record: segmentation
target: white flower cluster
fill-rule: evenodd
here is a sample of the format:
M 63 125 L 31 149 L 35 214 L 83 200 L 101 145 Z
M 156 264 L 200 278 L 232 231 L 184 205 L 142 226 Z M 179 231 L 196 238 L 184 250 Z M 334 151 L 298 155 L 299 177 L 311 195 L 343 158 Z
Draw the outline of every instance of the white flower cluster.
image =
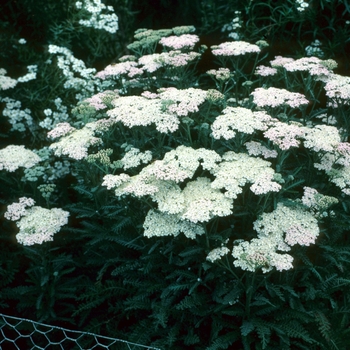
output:
M 82 15 L 87 15 L 88 19 L 80 19 L 79 22 L 82 26 L 98 29 L 104 30 L 108 32 L 113 34 L 117 32 L 119 28 L 118 23 L 118 18 L 114 11 L 113 6 L 107 6 L 100 1 L 102 0 L 83 0 L 83 2 L 79 1 L 76 2 L 76 8 L 79 9 Z
M 16 170 L 21 167 L 28 168 L 32 167 L 41 161 L 41 158 L 37 154 L 32 151 L 27 149 L 22 145 L 19 146 L 15 145 L 10 145 L 5 148 L 0 150 L 0 170 L 6 170 L 10 172 L 14 172 Z
M 59 231 L 63 225 L 68 223 L 69 212 L 63 210 L 58 208 L 54 208 L 50 210 L 37 206 L 32 206 L 36 203 L 31 198 L 21 197 L 18 203 L 14 203 L 8 206 L 4 216 L 7 220 L 16 221 L 17 226 L 20 230 L 16 237 L 18 243 L 25 245 L 41 244 L 44 242 L 53 240 L 53 235 Z
M 336 108 L 342 105 L 350 105 L 350 77 L 338 75 L 339 74 L 333 74 L 328 81 L 324 87 L 326 92 L 326 96 L 330 99 L 330 105 Z
M 175 50 L 184 49 L 193 49 L 195 45 L 199 40 L 199 36 L 192 34 L 185 34 L 178 36 L 174 36 L 164 37 L 158 42 L 165 47 Z
M 265 159 L 270 158 L 277 158 L 278 154 L 277 151 L 273 150 L 271 150 L 268 148 L 264 146 L 259 142 L 253 141 L 249 141 L 251 142 L 246 142 L 245 145 L 247 149 L 249 155 L 257 156 L 262 155 Z
M 221 259 L 221 257 L 222 257 L 228 254 L 231 251 L 226 247 L 218 247 L 220 248 L 216 248 L 209 252 L 209 253 L 205 259 L 213 263 L 214 262 Z
M 212 69 L 206 72 L 207 74 L 216 79 L 220 81 L 226 81 L 230 79 L 233 75 L 229 69 L 227 68 L 219 68 L 218 70 Z
M 88 150 L 89 146 L 101 143 L 101 139 L 94 136 L 97 124 L 93 122 L 85 125 L 82 129 L 78 130 L 74 130 L 65 135 L 58 141 L 50 145 L 50 149 L 53 149 L 56 156 L 66 155 L 74 159 L 79 160 L 86 158 L 88 155 Z M 56 133 L 55 129 L 51 132 Z
M 124 170 L 131 168 L 138 167 L 141 163 L 145 164 L 149 163 L 152 159 L 152 153 L 151 151 L 147 151 L 143 153 L 137 148 L 131 147 L 125 154 L 121 161 L 123 165 Z
M 204 229 L 200 225 L 184 220 L 179 219 L 178 215 L 173 215 L 165 213 L 158 212 L 154 210 L 150 210 L 146 216 L 145 221 L 143 225 L 144 231 L 144 235 L 149 238 L 155 236 L 159 237 L 166 236 L 173 236 L 175 237 L 181 233 L 183 233 L 187 238 L 194 239 L 199 235 L 201 235 L 205 233 Z
M 339 202 L 337 198 L 320 194 L 316 189 L 308 187 L 304 187 L 304 194 L 301 200 L 302 204 L 306 206 L 312 212 L 314 216 L 320 218 L 328 216 L 328 211 L 329 207 Z
M 295 2 L 297 6 L 297 10 L 300 12 L 302 12 L 306 10 L 309 6 L 309 4 L 303 0 L 295 0 Z
M 262 50 L 257 45 L 242 41 L 234 41 L 232 42 L 224 42 L 217 46 L 213 46 L 211 47 L 213 55 L 218 56 L 237 56 L 244 55 L 248 53 L 258 53 Z
M 213 123 L 211 127 L 212 131 L 212 136 L 216 139 L 220 139 L 221 137 L 227 140 L 232 139 L 236 136 L 236 132 L 239 132 L 247 134 L 253 134 L 257 130 L 264 131 L 273 123 L 277 120 L 269 116 L 266 112 L 262 111 L 254 112 L 249 109 L 241 107 L 228 107 L 223 110 L 223 114 L 218 116 Z
M 222 28 L 221 30 L 222 32 L 227 31 L 229 32 L 228 37 L 232 38 L 234 40 L 239 40 L 240 38 L 239 30 L 242 26 L 241 13 L 241 11 L 235 11 L 235 15 L 236 15 L 229 24 L 225 24 Z
M 5 102 L 5 107 L 2 112 L 3 116 L 8 117 L 9 122 L 12 126 L 11 130 L 14 131 L 24 132 L 28 128 L 30 128 L 33 124 L 33 120 L 30 109 L 26 108 L 23 110 L 21 110 L 21 102 L 7 97 L 0 99 L 0 102 Z
M 64 47 L 60 47 L 55 45 L 49 45 L 48 51 L 52 54 L 57 55 L 57 65 L 61 70 L 66 79 L 64 86 L 67 90 L 68 89 L 72 88 L 80 92 L 76 96 L 77 100 L 81 101 L 86 98 L 91 96 L 95 91 L 95 86 L 99 83 L 95 77 L 96 70 L 93 68 L 86 68 L 85 64 L 83 61 L 76 58 L 74 56 L 70 50 Z
M 234 265 L 242 268 L 243 270 L 254 271 L 258 268 L 262 268 L 263 272 L 271 271 L 275 267 L 278 271 L 287 270 L 292 268 L 293 257 L 288 254 L 284 254 L 278 253 L 289 251 L 291 246 L 298 244 L 304 246 L 308 246 L 314 243 L 319 234 L 319 230 L 318 223 L 314 216 L 309 212 L 296 205 L 291 207 L 278 203 L 277 207 L 272 213 L 263 213 L 261 217 L 254 222 L 254 228 L 258 233 L 258 238 L 254 238 L 249 242 L 244 241 L 233 247 L 232 255 L 236 258 Z
M 253 97 L 253 102 L 259 107 L 277 107 L 286 105 L 295 108 L 308 104 L 309 102 L 303 94 L 298 93 L 290 92 L 285 89 L 271 87 L 267 89 L 263 88 L 256 88 L 251 94 Z
M 52 109 L 48 108 L 43 111 L 43 112 L 46 116 L 46 118 L 39 123 L 39 127 L 40 126 L 45 129 L 50 130 L 51 130 L 61 123 L 65 123 L 65 121 L 69 119 L 68 109 L 67 106 L 63 105 L 62 103 L 62 99 L 58 97 L 52 102 L 54 102 L 56 109 L 56 111 L 52 111 Z
M 18 78 L 17 81 L 20 82 L 28 82 L 28 81 L 36 79 L 37 71 L 37 65 L 29 65 L 28 67 L 27 65 L 28 72 L 27 74 L 23 76 Z
M 198 89 L 191 88 L 182 90 L 178 90 L 174 88 L 160 89 L 160 93 L 151 96 L 145 93 L 141 96 L 128 96 L 118 97 L 112 101 L 114 108 L 107 111 L 107 115 L 110 117 L 109 122 L 112 124 L 119 122 L 130 128 L 137 126 L 147 126 L 155 123 L 157 131 L 163 133 L 173 132 L 177 130 L 180 122 L 179 117 L 187 116 L 190 113 L 199 111 L 199 107 L 205 100 L 208 92 Z
M 322 58 L 324 55 L 324 53 L 322 49 L 321 48 L 322 43 L 318 40 L 316 38 L 316 40 L 306 47 L 305 50 L 307 56 L 316 56 Z
M 215 179 L 210 186 L 219 190 L 226 190 L 225 197 L 233 199 L 237 198 L 238 194 L 242 193 L 242 188 L 248 183 L 254 184 L 249 188 L 252 192 L 258 195 L 270 192 L 277 192 L 281 189 L 281 185 L 273 181 L 275 173 L 271 167 L 271 163 L 262 159 L 253 157 L 243 153 L 237 153 L 230 151 L 222 155 L 222 161 L 217 167 L 213 169 L 212 173 L 215 177 Z
M 7 76 L 6 75 L 7 71 L 5 69 L 1 68 L 0 69 L 0 90 L 5 90 L 10 89 L 16 86 L 18 81 Z

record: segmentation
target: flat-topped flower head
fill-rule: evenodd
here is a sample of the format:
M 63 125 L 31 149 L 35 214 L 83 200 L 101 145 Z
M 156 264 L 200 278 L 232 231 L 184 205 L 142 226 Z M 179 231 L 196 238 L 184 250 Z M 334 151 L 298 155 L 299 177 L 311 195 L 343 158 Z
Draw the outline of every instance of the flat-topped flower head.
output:
M 262 159 L 253 157 L 243 153 L 237 153 L 229 151 L 225 153 L 222 158 L 224 160 L 214 169 L 210 172 L 215 176 L 215 179 L 211 185 L 214 188 L 223 190 L 226 197 L 234 199 L 242 192 L 242 188 L 248 183 L 255 185 L 250 187 L 251 191 L 257 195 L 264 194 L 271 192 L 278 192 L 281 188 L 281 186 L 273 180 L 275 172 L 271 167 L 271 163 Z
M 264 76 L 264 77 L 268 76 L 272 76 L 277 74 L 277 69 L 275 68 L 270 67 L 262 65 L 261 65 L 257 67 L 255 73 L 253 74 L 260 76 Z
M 237 56 L 244 55 L 250 53 L 258 53 L 262 50 L 257 45 L 242 41 L 234 41 L 232 42 L 224 42 L 217 46 L 211 46 L 213 55 L 218 56 Z
M 253 102 L 259 107 L 271 107 L 273 108 L 286 105 L 295 108 L 308 104 L 309 102 L 303 94 L 291 92 L 285 89 L 271 87 L 267 89 L 263 88 L 256 88 L 251 94 L 253 97 Z
M 339 134 L 339 130 L 334 126 L 322 125 L 317 125 L 311 128 L 304 128 L 305 134 L 303 135 L 304 141 L 304 147 L 312 150 L 316 152 L 322 151 L 325 152 L 331 152 L 337 147 L 341 140 L 341 138 Z
M 296 61 L 292 58 L 291 58 L 280 56 L 275 56 L 274 60 L 271 60 L 270 63 L 271 67 L 277 68 L 278 67 L 283 67 L 287 64 Z
M 237 132 L 248 134 L 253 134 L 256 130 L 264 131 L 271 125 L 278 120 L 273 118 L 263 111 L 254 112 L 249 109 L 241 107 L 228 107 L 223 110 L 223 114 L 218 116 L 213 123 L 211 127 L 212 131 L 212 136 L 216 139 L 220 139 L 221 137 L 227 140 L 234 138 Z
M 18 243 L 25 245 L 41 244 L 44 242 L 53 240 L 53 235 L 59 231 L 63 225 L 68 223 L 69 212 L 63 210 L 58 208 L 54 208 L 50 210 L 37 206 L 32 206 L 36 203 L 30 198 L 23 197 L 19 199 L 19 203 L 14 203 L 8 206 L 5 216 L 8 220 L 17 221 L 16 224 L 20 230 L 16 237 Z
M 160 38 L 162 39 L 158 42 L 165 47 L 175 50 L 186 49 L 193 49 L 195 45 L 199 40 L 199 36 L 192 34 L 182 34 L 184 35 L 176 36 L 171 36 Z
M 58 138 L 64 136 L 73 131 L 77 129 L 73 127 L 67 122 L 63 122 L 65 123 L 59 123 L 49 132 L 47 134 L 48 137 L 53 139 Z
M 264 133 L 264 137 L 272 141 L 274 145 L 278 146 L 282 150 L 287 150 L 293 147 L 299 147 L 301 141 L 307 129 L 298 123 L 293 123 L 289 124 L 281 122 L 277 122 Z
M 37 154 L 30 150 L 26 149 L 24 145 L 10 145 L 0 150 L 0 170 L 5 170 L 9 172 L 13 172 L 19 168 L 22 167 L 26 168 L 30 168 L 34 166 L 42 160 Z
M 188 65 L 196 60 L 200 57 L 200 54 L 196 52 L 192 52 L 184 53 L 179 50 L 172 50 L 172 51 L 160 53 L 160 54 L 154 53 L 156 54 L 145 55 L 139 58 L 138 62 L 140 66 L 140 68 L 147 72 L 152 73 L 163 67 L 173 68 L 176 67 L 184 67 Z
M 6 90 L 15 87 L 17 84 L 17 80 L 11 78 L 7 76 L 6 75 L 7 71 L 5 69 L 1 68 L 0 69 L 0 90 Z
M 220 248 L 216 248 L 209 252 L 209 253 L 205 259 L 213 263 L 214 262 L 221 259 L 221 258 L 226 255 L 231 251 L 226 247 L 218 247 Z
M 166 101 L 166 109 L 171 113 L 173 113 L 179 116 L 186 116 L 190 113 L 194 113 L 199 111 L 199 106 L 205 102 L 207 95 L 207 91 L 199 89 L 191 88 L 181 90 L 171 87 L 169 88 L 164 88 L 159 90 L 159 96 L 161 100 Z
M 144 73 L 142 69 L 138 68 L 138 63 L 133 61 L 127 61 L 123 62 L 109 65 L 102 70 L 97 73 L 96 76 L 97 77 L 103 80 L 110 78 L 118 78 L 123 75 L 127 75 L 131 78 L 137 75 L 135 69 L 135 68 L 139 69 L 139 74 L 140 74 Z
M 64 136 L 58 141 L 50 145 L 50 149 L 53 149 L 56 156 L 66 155 L 74 159 L 79 160 L 86 158 L 88 155 L 88 148 L 93 145 L 101 143 L 101 139 L 94 136 L 97 124 L 98 123 L 93 122 L 86 124 L 81 130 L 75 130 Z
M 119 94 L 115 91 L 107 90 L 106 91 L 98 93 L 89 98 L 88 98 L 83 101 L 87 103 L 97 111 L 102 110 L 108 107 L 109 104 L 111 104 L 111 101 L 115 99 L 118 95 Z
M 339 74 L 333 74 L 328 81 L 324 87 L 326 92 L 326 96 L 331 100 L 330 105 L 336 108 L 340 105 L 350 105 L 350 77 L 338 75 Z
M 249 141 L 251 142 L 247 142 L 244 144 L 246 147 L 249 155 L 256 156 L 262 155 L 264 159 L 271 158 L 277 158 L 278 154 L 279 153 L 275 150 L 272 150 L 264 146 L 259 142 L 253 141 Z
M 124 156 L 121 160 L 121 162 L 123 165 L 124 170 L 131 168 L 137 167 L 141 164 L 145 164 L 149 163 L 152 159 L 152 152 L 150 151 L 142 152 L 137 148 L 132 147 L 131 149 L 126 152 Z

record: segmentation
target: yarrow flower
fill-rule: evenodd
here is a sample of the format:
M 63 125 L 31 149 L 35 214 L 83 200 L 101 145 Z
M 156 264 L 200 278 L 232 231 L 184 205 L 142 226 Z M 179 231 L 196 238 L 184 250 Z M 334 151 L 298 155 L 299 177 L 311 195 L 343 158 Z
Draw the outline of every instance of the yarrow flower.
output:
M 303 94 L 298 93 L 290 92 L 284 89 L 275 88 L 271 87 L 267 89 L 261 88 L 256 88 L 251 94 L 253 97 L 253 102 L 259 107 L 276 107 L 283 106 L 287 105 L 293 108 L 299 107 L 303 105 L 307 105 L 309 102 Z
M 131 168 L 136 167 L 143 163 L 144 164 L 145 164 L 149 163 L 152 159 L 152 153 L 151 151 L 147 151 L 143 153 L 137 148 L 131 147 L 125 154 L 121 161 L 123 165 L 124 170 Z
M 273 150 L 271 150 L 268 148 L 264 146 L 259 142 L 253 141 L 249 141 L 251 142 L 246 142 L 245 145 L 247 149 L 249 155 L 258 156 L 258 155 L 262 155 L 265 159 L 270 158 L 277 158 L 278 154 L 277 151 Z
M 219 68 L 218 70 L 212 69 L 207 71 L 206 73 L 211 76 L 220 81 L 226 81 L 231 78 L 232 74 L 230 70 L 227 68 Z
M 176 36 L 171 36 L 160 38 L 162 39 L 158 42 L 165 47 L 170 48 L 174 50 L 185 49 L 193 49 L 195 45 L 199 40 L 199 36 L 192 34 L 182 34 L 184 35 Z
M 6 76 L 7 71 L 5 69 L 1 68 L 0 69 L 0 90 L 6 90 L 15 87 L 17 84 L 17 80 L 11 78 Z
M 9 205 L 5 214 L 5 218 L 12 221 L 17 221 L 16 224 L 20 230 L 16 237 L 18 243 L 25 245 L 41 244 L 44 242 L 53 240 L 53 235 L 59 231 L 63 225 L 68 223 L 69 212 L 63 210 L 58 208 L 54 208 L 50 210 L 37 206 L 32 206 L 36 203 L 30 198 L 23 197 L 19 199 L 19 203 L 15 203 Z
M 244 55 L 248 53 L 258 53 L 262 50 L 257 45 L 242 41 L 232 41 L 234 42 L 229 42 L 221 43 L 220 45 L 211 47 L 213 55 L 218 56 L 237 56 Z
M 326 92 L 326 96 L 331 100 L 330 105 L 336 108 L 342 105 L 350 105 L 350 77 L 338 75 L 339 74 L 333 74 L 328 81 L 324 87 Z
M 226 247 L 218 247 L 220 248 L 216 248 L 211 251 L 210 252 L 205 259 L 213 263 L 214 262 L 221 259 L 221 257 L 222 257 L 228 254 L 231 251 Z
M 50 149 L 54 150 L 55 155 L 59 156 L 63 155 L 67 155 L 73 159 L 80 160 L 88 156 L 88 150 L 89 146 L 97 144 L 102 142 L 101 139 L 94 136 L 97 127 L 97 123 L 92 122 L 85 125 L 82 129 L 69 132 L 69 134 L 62 136 L 60 140 L 50 145 Z M 62 127 L 58 127 L 59 130 L 54 131 L 54 135 L 60 133 Z M 62 129 L 67 130 L 67 128 L 65 127 Z
M 68 123 L 66 122 L 64 123 L 58 123 L 55 127 L 54 129 L 53 129 L 49 132 L 47 134 L 48 137 L 53 139 L 58 138 L 64 136 L 69 133 L 77 129 L 73 127 Z
M 253 74 L 260 76 L 264 76 L 264 77 L 268 76 L 272 76 L 277 74 L 277 70 L 278 69 L 269 67 L 262 65 L 261 65 L 257 67 L 255 73 Z
M 266 112 L 262 111 L 254 112 L 249 109 L 241 107 L 228 107 L 223 110 L 223 114 L 218 116 L 213 123 L 211 127 L 212 131 L 212 135 L 215 139 L 219 139 L 222 137 L 227 140 L 234 138 L 237 132 L 248 134 L 253 134 L 257 130 L 263 131 L 267 129 L 269 125 L 273 124 L 277 120 L 269 116 Z
M 30 168 L 34 166 L 42 160 L 37 154 L 32 151 L 27 149 L 22 145 L 10 145 L 5 148 L 0 150 L 0 170 L 6 170 L 10 172 L 14 172 L 16 170 L 21 167 Z

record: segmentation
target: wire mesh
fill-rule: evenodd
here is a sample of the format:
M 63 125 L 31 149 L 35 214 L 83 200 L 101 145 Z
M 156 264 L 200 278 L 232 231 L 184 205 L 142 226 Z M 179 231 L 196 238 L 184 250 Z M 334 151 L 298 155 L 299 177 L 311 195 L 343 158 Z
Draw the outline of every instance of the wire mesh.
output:
M 93 350 L 91 349 L 100 350 L 104 349 L 113 350 L 139 350 L 143 349 L 152 350 L 161 350 L 158 348 L 142 345 L 120 339 L 107 337 L 92 333 L 66 329 L 61 327 L 53 326 L 33 321 L 28 319 L 14 317 L 8 315 L 0 314 L 0 349 L 15 350 L 43 350 L 47 349 L 52 350 Z

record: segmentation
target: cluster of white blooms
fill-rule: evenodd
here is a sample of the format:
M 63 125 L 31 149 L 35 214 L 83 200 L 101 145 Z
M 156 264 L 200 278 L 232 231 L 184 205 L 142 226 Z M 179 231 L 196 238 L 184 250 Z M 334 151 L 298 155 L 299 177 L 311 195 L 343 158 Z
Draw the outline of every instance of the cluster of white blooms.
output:
M 190 113 L 194 113 L 199 111 L 199 107 L 206 99 L 207 95 L 207 91 L 199 89 L 191 88 L 181 90 L 171 87 L 169 88 L 159 89 L 159 96 L 162 100 L 166 102 L 166 108 L 170 113 L 174 113 L 178 116 L 186 116 Z
M 69 212 L 63 210 L 58 208 L 54 208 L 50 210 L 37 206 L 32 206 L 36 203 L 30 198 L 23 197 L 19 199 L 19 203 L 14 203 L 8 206 L 5 216 L 8 220 L 15 221 L 17 226 L 20 230 L 16 237 L 18 243 L 25 245 L 41 244 L 44 242 L 53 240 L 53 235 L 59 231 L 63 225 L 68 223 Z
M 254 272 L 258 269 L 262 268 L 263 273 L 269 272 L 275 267 L 279 271 L 288 270 L 293 268 L 292 261 L 293 263 L 293 257 L 288 254 L 282 254 L 277 252 L 277 244 L 272 237 L 263 237 L 261 238 L 253 238 L 250 242 L 244 241 L 233 247 L 232 254 L 235 259 L 234 266 L 239 267 L 243 270 Z
M 212 131 L 212 136 L 216 139 L 220 139 L 221 137 L 227 140 L 234 138 L 237 132 L 248 134 L 253 134 L 256 130 L 265 131 L 268 127 L 270 125 L 277 121 L 277 120 L 273 118 L 263 111 L 254 112 L 249 109 L 241 107 L 228 107 L 223 110 L 223 114 L 218 116 L 213 123 L 211 127 Z
M 32 151 L 27 149 L 22 145 L 10 145 L 0 150 L 0 170 L 6 170 L 12 172 L 16 170 L 21 167 L 28 168 L 32 167 L 41 161 L 41 158 L 37 154 Z
M 320 41 L 316 39 L 316 40 L 311 43 L 310 45 L 305 48 L 306 55 L 309 56 L 316 56 L 322 58 L 324 55 L 324 53 L 320 47 L 322 45 Z
M 272 76 L 277 74 L 277 69 L 275 68 L 270 67 L 262 65 L 259 65 L 256 69 L 255 73 L 253 74 L 260 76 L 264 76 L 264 77 L 268 76 Z
M 136 167 L 143 163 L 144 164 L 145 164 L 149 163 L 152 159 L 152 153 L 151 151 L 147 151 L 143 153 L 137 148 L 131 147 L 125 154 L 121 161 L 123 165 L 124 170 L 131 168 Z
M 77 9 L 81 10 L 82 14 L 83 15 L 87 14 L 88 18 L 87 20 L 81 19 L 79 20 L 79 24 L 86 27 L 91 27 L 97 29 L 101 29 L 113 34 L 116 33 L 119 28 L 118 23 L 118 18 L 114 11 L 113 6 L 107 6 L 100 1 L 102 0 L 83 0 L 83 2 L 79 1 L 75 3 Z
M 224 42 L 217 46 L 213 46 L 211 47 L 213 55 L 218 56 L 237 56 L 244 55 L 248 53 L 258 53 L 262 50 L 257 45 L 242 41 L 235 41 L 233 42 Z
M 163 111 L 163 104 L 161 99 L 150 99 L 140 96 L 123 96 L 112 101 L 114 108 L 107 111 L 107 114 L 110 118 L 110 123 L 115 123 L 120 122 L 130 128 L 137 126 L 145 126 L 155 124 L 158 131 L 162 133 L 167 133 L 176 131 L 180 123 L 178 117 L 172 113 Z
M 143 225 L 144 229 L 144 235 L 149 238 L 155 236 L 161 237 L 164 236 L 176 236 L 182 233 L 188 238 L 195 239 L 196 236 L 204 234 L 205 232 L 202 226 L 185 220 L 181 220 L 178 216 L 160 212 L 154 210 L 150 210 L 146 216 L 145 221 Z
M 185 49 L 193 49 L 195 45 L 199 40 L 199 36 L 192 34 L 185 34 L 178 36 L 174 36 L 164 37 L 158 42 L 165 47 L 170 48 L 174 50 Z
M 340 134 L 339 136 L 339 131 L 336 127 L 332 126 L 324 125 L 317 125 L 311 128 L 304 128 L 305 132 L 303 136 L 304 140 L 304 146 L 307 148 L 317 152 L 321 151 L 326 152 L 332 152 L 336 146 L 340 143 L 341 139 Z
M 96 94 L 91 97 L 84 100 L 84 102 L 86 102 L 97 111 L 100 110 L 107 108 L 107 106 L 111 104 L 112 100 L 113 100 L 118 96 L 118 92 L 115 90 L 116 91 L 109 90 L 107 90 Z
M 295 0 L 297 6 L 297 10 L 300 12 L 302 12 L 306 10 L 309 6 L 309 4 L 303 0 Z
M 142 69 L 138 67 L 138 62 L 132 61 L 124 61 L 126 62 L 122 62 L 114 64 L 109 65 L 102 70 L 97 73 L 96 76 L 97 77 L 104 80 L 105 79 L 113 77 L 113 78 L 117 78 L 123 75 L 127 75 L 130 78 L 132 78 L 143 73 Z
M 10 205 L 8 205 L 7 210 L 4 215 L 4 216 L 7 220 L 16 221 L 26 214 L 26 207 L 30 207 L 34 205 L 35 201 L 31 198 L 24 197 L 20 197 L 18 203 L 14 203 Z
M 159 94 L 150 94 L 145 93 L 141 96 L 128 96 L 118 97 L 112 101 L 113 109 L 107 111 L 111 124 L 119 122 L 130 128 L 137 126 L 145 126 L 155 124 L 158 131 L 162 133 L 166 133 L 173 132 L 177 130 L 180 122 L 178 117 L 186 116 L 190 113 L 199 111 L 198 107 L 204 102 L 207 96 L 207 91 L 192 88 L 181 90 L 170 88 L 160 90 Z
M 229 24 L 225 24 L 222 28 L 221 30 L 222 32 L 227 31 L 229 32 L 228 37 L 232 38 L 234 40 L 239 40 L 240 38 L 239 30 L 242 26 L 241 27 L 242 22 L 241 17 L 241 11 L 235 11 L 235 15 L 236 15 Z
M 243 270 L 254 271 L 260 267 L 264 273 L 270 271 L 275 267 L 278 271 L 287 270 L 292 268 L 293 257 L 288 254 L 281 254 L 279 251 L 283 252 L 290 251 L 290 246 L 297 244 L 304 246 L 308 246 L 314 244 L 319 234 L 319 230 L 318 223 L 314 215 L 298 206 L 287 206 L 279 202 L 276 209 L 270 213 L 263 213 L 259 219 L 254 222 L 254 228 L 258 233 L 258 238 L 254 238 L 249 242 L 245 241 L 241 242 L 233 248 L 232 254 L 235 259 L 234 265 L 242 268 Z
M 28 81 L 36 79 L 37 71 L 37 65 L 29 65 L 28 67 L 27 65 L 28 72 L 27 74 L 23 76 L 18 78 L 17 81 L 20 82 L 28 82 Z
M 277 122 L 265 132 L 264 131 L 264 136 L 271 141 L 282 150 L 287 150 L 293 147 L 297 147 L 299 146 L 303 136 L 305 135 L 305 129 L 301 124 L 296 122 L 292 122 L 289 124 L 281 122 Z
M 22 38 L 21 37 L 18 41 L 19 44 L 23 45 L 27 43 L 26 39 Z
M 6 90 L 15 87 L 17 84 L 17 80 L 11 78 L 7 76 L 6 75 L 7 71 L 5 69 L 1 68 L 0 69 L 0 90 Z
M 64 136 L 57 142 L 51 144 L 49 148 L 54 150 L 55 155 L 59 156 L 63 155 L 67 155 L 72 158 L 78 160 L 85 159 L 88 155 L 88 150 L 89 146 L 97 144 L 102 142 L 101 139 L 94 136 L 97 124 L 93 122 L 86 124 L 81 130 L 75 130 Z
M 61 70 L 66 79 L 64 86 L 67 90 L 68 89 L 72 88 L 80 92 L 75 96 L 79 101 L 91 96 L 94 93 L 97 82 L 95 75 L 97 69 L 91 68 L 86 68 L 85 64 L 83 61 L 76 58 L 74 56 L 70 50 L 64 47 L 60 47 L 55 45 L 49 45 L 48 51 L 52 54 L 57 55 L 57 65 Z
M 33 120 L 30 109 L 26 108 L 23 110 L 21 110 L 21 102 L 8 97 L 0 98 L 0 102 L 5 102 L 5 107 L 2 112 L 3 116 L 8 117 L 8 121 L 12 126 L 11 130 L 14 131 L 24 132 L 28 128 L 30 128 L 33 124 Z
M 308 187 L 304 187 L 304 192 L 303 196 L 301 200 L 302 204 L 309 208 L 310 212 L 316 217 L 328 217 L 328 211 L 329 207 L 339 202 L 337 198 L 320 194 L 316 189 Z
M 205 259 L 213 263 L 214 262 L 221 259 L 221 257 L 222 257 L 228 254 L 230 250 L 226 247 L 218 247 L 220 248 L 216 248 L 209 252 L 209 253 Z
M 265 159 L 270 158 L 277 158 L 278 154 L 276 150 L 271 150 L 268 148 L 264 146 L 259 142 L 253 141 L 249 141 L 251 142 L 246 142 L 245 145 L 247 149 L 249 155 L 257 156 L 262 155 Z
M 324 87 L 325 91 L 326 91 L 326 95 L 331 101 L 330 105 L 333 107 L 338 107 L 342 105 L 350 105 L 350 77 L 338 75 L 339 74 L 333 74 L 328 81 Z
M 350 168 L 349 166 L 338 169 L 332 169 L 326 172 L 330 177 L 330 181 L 340 188 L 343 193 L 347 195 L 350 195 Z
M 299 107 L 303 105 L 307 105 L 309 102 L 303 94 L 298 93 L 290 92 L 285 89 L 271 87 L 267 89 L 263 88 L 256 88 L 251 94 L 253 97 L 253 102 L 259 107 L 277 107 L 286 105 L 295 108 Z
M 56 111 L 52 111 L 52 109 L 48 108 L 43 111 L 43 112 L 46 116 L 46 118 L 39 123 L 39 127 L 40 126 L 45 129 L 50 130 L 51 130 L 61 123 L 65 123 L 65 121 L 69 119 L 68 109 L 67 106 L 63 105 L 62 103 L 62 99 L 58 97 L 52 102 L 54 102 L 56 109 Z
M 159 54 L 155 53 L 156 54 L 145 55 L 139 58 L 138 62 L 143 70 L 147 72 L 152 73 L 163 67 L 184 67 L 198 59 L 201 55 L 198 53 L 193 51 L 186 53 L 184 53 L 179 50 L 172 50 L 174 51 L 164 52 Z
M 263 213 L 259 219 L 254 222 L 254 228 L 258 233 L 258 237 L 267 237 L 272 236 L 277 243 L 277 249 L 287 251 L 291 248 L 286 247 L 286 243 L 290 246 L 297 244 L 307 246 L 314 243 L 319 234 L 319 229 L 317 219 L 309 212 L 298 206 L 287 206 L 281 203 L 278 203 L 277 207 L 272 213 Z
M 206 72 L 209 75 L 220 81 L 226 81 L 230 79 L 233 76 L 231 72 L 228 68 L 219 68 L 218 70 L 212 69 Z
M 54 129 L 53 129 L 49 132 L 47 134 L 48 137 L 53 139 L 64 136 L 65 135 L 75 130 L 77 130 L 76 129 L 66 122 L 67 123 L 60 123 L 56 125 Z
M 249 183 L 254 184 L 250 188 L 253 193 L 258 194 L 265 194 L 269 192 L 277 192 L 282 188 L 279 184 L 273 181 L 275 172 L 271 167 L 271 163 L 262 159 L 253 157 L 243 153 L 237 153 L 230 151 L 222 155 L 222 162 L 218 164 L 218 166 L 211 171 L 215 178 L 215 179 L 211 185 L 214 188 L 227 191 L 224 194 L 227 198 L 236 199 L 238 194 L 242 193 L 242 187 Z

